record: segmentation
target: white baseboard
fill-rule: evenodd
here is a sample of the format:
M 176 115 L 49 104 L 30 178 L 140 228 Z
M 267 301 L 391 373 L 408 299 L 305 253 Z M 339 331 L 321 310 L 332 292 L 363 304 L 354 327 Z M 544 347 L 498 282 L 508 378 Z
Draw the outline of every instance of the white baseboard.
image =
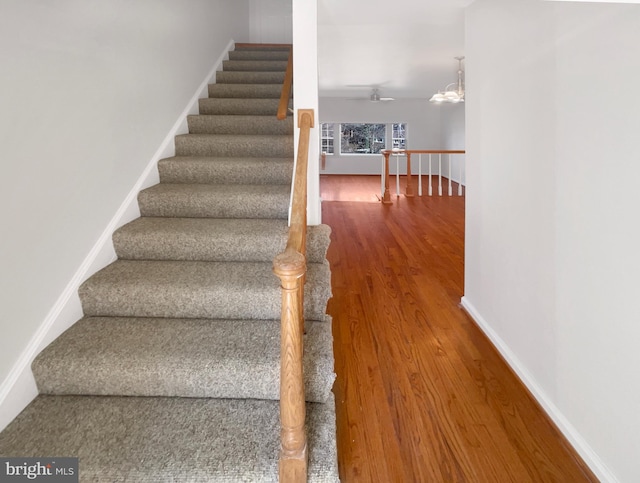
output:
M 489 323 L 484 319 L 473 305 L 466 297 L 462 297 L 461 304 L 477 325 L 484 333 L 518 377 L 531 393 L 546 413 L 601 482 L 606 483 L 619 483 L 619 481 L 607 467 L 575 428 L 547 395 L 524 365 L 495 331 L 491 327 Z
M 216 71 L 220 69 L 228 51 L 232 49 L 235 43 L 232 38 L 189 102 L 161 144 L 105 229 L 57 300 L 0 386 L 0 432 L 39 394 L 31 369 L 31 362 L 41 350 L 82 317 L 82 310 L 77 292 L 80 285 L 86 278 L 115 260 L 116 256 L 112 243 L 112 234 L 116 229 L 140 216 L 137 200 L 138 192 L 159 182 L 159 176 L 156 168 L 158 160 L 175 155 L 174 139 L 176 135 L 187 132 L 187 115 L 198 113 L 198 99 L 208 96 L 208 84 L 215 82 Z

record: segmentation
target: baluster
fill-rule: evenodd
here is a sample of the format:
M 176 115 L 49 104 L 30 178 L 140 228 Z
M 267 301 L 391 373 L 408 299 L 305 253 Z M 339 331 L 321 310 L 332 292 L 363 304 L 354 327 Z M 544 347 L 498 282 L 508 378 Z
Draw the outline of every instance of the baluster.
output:
M 452 197 L 452 155 L 450 154 L 448 155 L 449 167 L 448 187 L 448 196 Z
M 429 174 L 428 181 L 429 179 L 428 190 L 428 195 L 431 196 L 432 196 L 432 155 L 433 154 L 429 153 Z
M 439 153 L 439 175 L 438 173 L 439 179 L 438 192 L 439 196 L 442 196 L 442 153 Z
M 408 197 L 413 197 L 415 196 L 413 191 L 412 182 L 411 159 L 411 153 L 406 151 L 407 163 L 406 185 L 405 196 Z
M 418 195 L 421 197 L 423 195 L 422 186 L 422 166 L 421 153 L 419 153 L 418 177 Z
M 396 161 L 396 194 L 398 198 L 400 195 L 400 183 L 399 164 L 399 155 L 395 155 Z

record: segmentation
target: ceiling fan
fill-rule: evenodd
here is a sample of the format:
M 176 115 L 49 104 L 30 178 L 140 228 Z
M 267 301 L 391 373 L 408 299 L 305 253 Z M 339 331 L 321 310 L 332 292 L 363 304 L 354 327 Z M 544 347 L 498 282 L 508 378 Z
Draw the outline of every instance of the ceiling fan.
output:
M 388 97 L 384 97 L 380 96 L 379 89 L 377 88 L 372 88 L 372 92 L 370 96 L 368 97 L 350 98 L 348 99 L 355 100 L 367 100 L 371 102 L 379 102 L 394 101 L 395 99 L 396 98 Z

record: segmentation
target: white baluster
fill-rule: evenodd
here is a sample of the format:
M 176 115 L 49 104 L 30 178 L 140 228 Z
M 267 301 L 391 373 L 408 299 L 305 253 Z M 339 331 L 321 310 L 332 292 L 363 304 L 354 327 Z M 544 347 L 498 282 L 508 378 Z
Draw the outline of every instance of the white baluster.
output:
M 438 177 L 439 175 L 438 195 L 441 196 L 442 196 L 442 153 L 439 153 L 439 170 Z
M 419 161 L 418 168 L 418 195 L 422 197 L 422 168 L 421 155 L 419 152 L 418 159 L 418 163 Z
M 449 178 L 448 187 L 448 196 L 452 196 L 452 156 L 450 153 L 448 158 L 449 160 L 449 175 L 448 180 Z
M 429 180 L 428 189 L 428 195 L 431 196 L 432 196 L 432 156 L 430 152 L 429 154 L 429 175 L 428 182 Z
M 400 182 L 399 175 L 400 177 L 399 170 L 399 155 L 396 155 L 396 191 L 397 197 L 400 197 Z

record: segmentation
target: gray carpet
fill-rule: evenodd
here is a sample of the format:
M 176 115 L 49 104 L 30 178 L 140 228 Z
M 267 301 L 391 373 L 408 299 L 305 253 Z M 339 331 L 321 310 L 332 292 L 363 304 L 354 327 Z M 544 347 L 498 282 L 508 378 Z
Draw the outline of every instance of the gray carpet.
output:
M 40 394 L 0 435 L 0 456 L 79 456 L 81 482 L 165 481 L 276 482 L 279 440 L 280 318 L 281 293 L 278 280 L 272 272 L 272 259 L 285 248 L 293 159 L 293 120 L 277 121 L 275 115 L 287 57 L 281 49 L 232 50 L 207 98 L 200 101 L 200 115 L 188 116 L 189 133 L 175 137 L 177 156 L 159 161 L 160 184 L 139 192 L 140 217 L 115 231 L 113 241 L 118 260 L 91 276 L 78 289 L 84 316 L 37 356 L 32 366 Z M 308 265 L 305 301 L 304 369 L 309 453 L 309 482 L 338 482 L 334 402 L 331 390 L 334 381 L 331 325 L 324 311 L 331 294 L 331 275 L 326 259 L 330 230 L 323 225 L 308 229 Z

